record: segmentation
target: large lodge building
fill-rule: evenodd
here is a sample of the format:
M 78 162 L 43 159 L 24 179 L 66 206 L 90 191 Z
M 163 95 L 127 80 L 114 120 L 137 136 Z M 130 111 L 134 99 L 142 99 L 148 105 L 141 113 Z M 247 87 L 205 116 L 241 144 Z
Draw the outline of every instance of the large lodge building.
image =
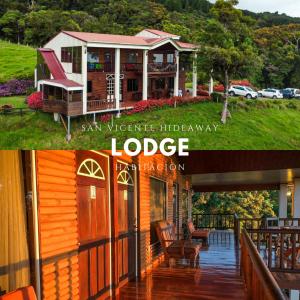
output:
M 38 53 L 36 73 L 36 85 L 43 94 L 43 111 L 62 114 L 68 117 L 103 112 L 118 112 L 130 108 L 138 101 L 150 99 L 156 99 L 185 95 L 186 70 L 190 70 L 193 63 L 193 89 L 190 96 L 196 96 L 197 74 L 195 62 L 197 54 L 197 45 L 181 42 L 179 36 L 156 30 L 146 29 L 134 36 L 129 36 L 93 33 L 63 31 L 50 40 L 43 48 L 38 49 Z

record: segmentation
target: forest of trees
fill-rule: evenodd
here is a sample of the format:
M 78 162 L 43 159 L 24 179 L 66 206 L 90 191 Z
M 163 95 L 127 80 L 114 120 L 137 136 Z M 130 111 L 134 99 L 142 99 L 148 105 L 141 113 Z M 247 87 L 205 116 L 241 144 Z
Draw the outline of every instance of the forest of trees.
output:
M 241 218 L 250 218 L 273 217 L 278 215 L 278 191 L 256 191 L 248 192 L 244 191 L 242 192 L 224 192 L 202 193 L 196 193 L 193 197 L 193 213 L 220 214 L 237 214 Z
M 0 8 L 0 39 L 7 40 L 16 43 L 26 44 L 36 47 L 41 46 L 57 33 L 62 30 L 82 31 L 132 35 L 145 28 L 155 28 L 180 35 L 184 41 L 194 42 L 205 46 L 207 36 L 204 31 L 209 29 L 208 24 L 212 25 L 216 15 L 212 14 L 213 5 L 207 0 L 68 0 L 2 0 Z M 253 54 L 257 55 L 259 64 L 247 77 L 258 87 L 264 87 L 271 86 L 280 88 L 290 86 L 299 87 L 300 73 L 300 18 L 293 18 L 284 14 L 272 13 L 263 13 L 257 14 L 245 10 L 243 19 L 248 21 L 243 23 L 248 28 L 242 27 L 247 36 L 243 36 L 244 44 L 246 48 L 251 44 Z M 230 49 L 230 43 L 238 40 L 244 33 L 238 33 L 239 28 L 234 28 L 230 40 L 220 32 L 216 31 L 210 39 L 210 45 L 215 42 L 219 47 L 218 40 L 221 34 L 226 47 L 220 47 L 226 49 Z M 207 72 L 203 66 L 203 72 L 199 77 L 201 83 L 206 83 Z M 217 4 L 226 2 L 236 5 L 236 0 L 218 0 Z M 234 77 L 243 77 L 244 73 L 236 73 Z M 215 24 L 214 29 L 218 30 L 220 24 Z M 206 63 L 200 60 L 199 64 Z

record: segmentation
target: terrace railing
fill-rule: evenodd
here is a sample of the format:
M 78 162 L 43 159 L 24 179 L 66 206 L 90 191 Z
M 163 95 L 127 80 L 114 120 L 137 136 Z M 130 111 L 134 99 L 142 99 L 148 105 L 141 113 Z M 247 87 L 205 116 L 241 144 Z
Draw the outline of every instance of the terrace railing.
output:
M 101 99 L 103 100 L 88 100 L 87 103 L 87 111 L 95 111 L 102 110 L 113 109 L 116 107 L 116 103 L 115 100 L 111 99 L 113 100 Z
M 272 274 L 263 260 L 254 244 L 246 230 L 247 229 L 243 229 L 241 237 L 241 273 L 243 277 L 246 287 L 247 293 L 247 299 L 271 299 L 282 300 L 286 299 L 279 286 Z
M 161 73 L 176 72 L 177 68 L 177 65 L 173 63 L 149 63 L 148 66 L 148 72 L 152 73 L 155 72 Z
M 216 229 L 220 230 L 233 229 L 235 228 L 235 215 L 233 214 L 193 214 L 192 217 L 193 223 L 196 229 Z
M 246 230 L 257 249 L 257 250 L 270 270 L 273 272 L 300 273 L 300 229 L 296 228 L 285 229 L 284 227 L 279 229 L 252 229 Z

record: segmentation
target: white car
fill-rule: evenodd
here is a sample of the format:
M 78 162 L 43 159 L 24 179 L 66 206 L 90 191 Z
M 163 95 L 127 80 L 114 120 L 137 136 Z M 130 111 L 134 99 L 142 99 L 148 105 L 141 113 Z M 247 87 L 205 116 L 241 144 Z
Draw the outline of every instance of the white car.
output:
M 258 93 L 253 90 L 252 88 L 245 86 L 234 85 L 230 87 L 229 91 L 229 95 L 232 96 L 243 96 L 247 98 L 248 99 L 253 99 L 258 97 Z
M 283 95 L 282 94 L 279 90 L 275 89 L 270 89 L 270 88 L 268 89 L 264 89 L 260 91 L 258 91 L 258 93 L 259 97 L 263 97 L 277 99 L 283 99 Z
M 294 95 L 295 93 L 295 98 L 300 99 L 300 90 L 299 89 L 295 89 Z

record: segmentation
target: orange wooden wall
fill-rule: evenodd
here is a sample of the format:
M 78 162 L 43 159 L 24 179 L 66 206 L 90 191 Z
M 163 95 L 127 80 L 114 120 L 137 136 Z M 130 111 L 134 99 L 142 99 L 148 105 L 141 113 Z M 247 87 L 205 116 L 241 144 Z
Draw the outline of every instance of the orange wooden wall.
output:
M 78 247 L 78 227 L 76 189 L 76 176 L 75 151 L 36 151 L 37 184 L 39 215 L 40 253 L 41 258 L 42 290 L 42 299 L 79 299 Z M 150 177 L 153 176 L 167 182 L 167 214 L 168 220 L 173 221 L 173 192 L 172 187 L 175 182 L 179 184 L 179 199 L 180 219 L 181 217 L 181 189 L 190 189 L 190 182 L 189 178 L 181 176 L 179 172 L 166 170 L 144 170 L 142 167 L 138 174 L 138 193 L 141 237 L 140 240 L 140 259 L 141 271 L 145 271 L 152 263 L 152 254 L 150 248 Z M 158 154 L 152 157 L 148 157 L 140 156 L 134 160 L 142 166 L 149 163 L 154 166 L 173 163 L 177 163 L 175 159 L 165 157 L 162 155 Z M 124 156 L 121 159 L 131 163 L 131 158 Z
M 37 184 L 39 215 L 40 253 L 41 258 L 42 294 L 42 299 L 79 299 L 78 260 L 77 204 L 76 199 L 76 186 L 75 151 L 36 151 Z

